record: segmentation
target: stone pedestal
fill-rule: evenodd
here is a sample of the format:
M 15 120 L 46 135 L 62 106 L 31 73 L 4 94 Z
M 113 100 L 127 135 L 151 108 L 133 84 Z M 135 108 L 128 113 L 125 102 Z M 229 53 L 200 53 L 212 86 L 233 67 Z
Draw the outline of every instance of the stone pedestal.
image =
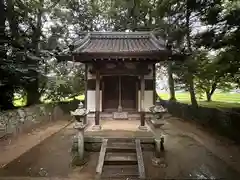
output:
M 77 150 L 75 150 L 75 154 L 76 153 L 74 158 L 75 160 L 75 164 L 78 165 L 82 165 L 84 162 L 84 130 L 86 126 L 87 125 L 78 122 L 76 123 L 75 123 L 74 127 L 77 131 L 76 140 L 77 138 Z
M 156 158 L 160 158 L 162 153 L 164 150 L 164 137 L 162 136 L 161 135 L 160 139 L 155 139 L 155 154 Z
M 96 131 L 101 130 L 101 125 L 94 125 L 92 128 L 92 130 Z
M 141 124 L 138 128 L 140 129 L 138 130 L 147 131 L 148 130 L 146 126 L 141 126 Z
M 162 136 L 161 135 L 160 139 L 155 139 L 155 157 L 152 158 L 152 162 L 154 166 L 159 166 L 157 167 L 166 168 L 167 166 L 167 164 L 165 158 L 164 143 L 164 137 Z

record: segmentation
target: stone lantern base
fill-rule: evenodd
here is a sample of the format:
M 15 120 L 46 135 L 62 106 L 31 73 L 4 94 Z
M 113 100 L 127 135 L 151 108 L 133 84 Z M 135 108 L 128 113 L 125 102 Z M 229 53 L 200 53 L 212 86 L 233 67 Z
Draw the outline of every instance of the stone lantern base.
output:
M 97 131 L 101 130 L 101 125 L 94 125 L 92 128 L 93 131 Z
M 138 128 L 140 129 L 138 130 L 147 131 L 148 130 L 146 126 L 141 126 L 141 124 Z
M 74 127 L 77 131 L 77 135 L 74 137 L 72 150 L 73 156 L 72 161 L 74 165 L 83 165 L 85 162 L 85 157 L 84 140 L 84 130 L 86 126 L 87 125 L 77 122 L 76 122 L 74 126 Z

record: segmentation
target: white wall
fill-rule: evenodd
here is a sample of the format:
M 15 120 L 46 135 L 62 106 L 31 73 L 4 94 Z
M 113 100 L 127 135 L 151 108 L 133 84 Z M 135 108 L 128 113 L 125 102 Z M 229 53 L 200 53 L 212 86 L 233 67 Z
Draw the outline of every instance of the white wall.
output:
M 144 108 L 146 112 L 149 112 L 149 108 L 153 106 L 154 105 L 153 102 L 153 90 L 145 90 L 144 93 Z M 148 75 L 144 75 L 144 79 L 153 79 L 153 66 L 154 65 L 150 64 L 149 63 L 148 68 L 152 70 L 151 71 Z M 138 92 L 138 111 L 142 110 L 140 108 L 140 89 Z
M 145 112 L 149 112 L 149 108 L 153 106 L 154 105 L 153 102 L 153 90 L 145 90 L 144 93 L 144 106 Z M 140 108 L 140 91 L 138 91 L 138 111 L 142 110 Z
M 87 93 L 87 109 L 91 111 L 89 112 L 95 112 L 95 90 L 88 90 Z M 100 91 L 100 111 L 102 111 L 102 91 Z
M 146 112 L 149 112 L 149 108 L 153 106 L 154 105 L 153 102 L 153 91 L 151 90 L 145 90 L 144 93 L 144 108 Z M 88 90 L 87 93 L 87 109 L 91 111 L 89 112 L 95 112 L 95 90 Z M 138 110 L 140 113 L 140 91 L 138 91 Z M 102 111 L 102 91 L 100 91 L 100 111 Z

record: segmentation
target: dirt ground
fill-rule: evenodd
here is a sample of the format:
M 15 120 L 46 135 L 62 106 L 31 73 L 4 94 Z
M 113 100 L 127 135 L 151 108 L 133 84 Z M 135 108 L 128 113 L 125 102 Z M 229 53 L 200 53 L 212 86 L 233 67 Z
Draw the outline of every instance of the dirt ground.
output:
M 237 166 L 240 165 L 240 161 L 238 161 L 237 152 L 238 146 L 231 144 L 229 150 L 224 140 L 222 140 L 220 144 L 218 137 L 202 130 L 197 127 L 196 125 L 174 119 L 169 119 L 163 129 L 164 130 L 154 130 L 155 136 L 160 136 L 161 132 L 165 134 L 165 152 L 162 156 L 161 161 L 161 165 L 156 166 L 152 163 L 154 156 L 153 152 L 144 152 L 144 159 L 147 178 L 152 179 L 166 179 L 173 178 L 178 179 L 182 178 L 203 179 L 216 179 L 220 178 L 229 179 L 240 179 L 240 171 L 238 171 Z M 75 180 L 76 179 L 94 179 L 95 171 L 98 158 L 98 153 L 92 153 L 88 154 L 89 161 L 82 167 L 73 167 L 71 164 L 71 150 L 72 138 L 75 132 L 71 124 L 59 132 L 48 138 L 38 145 L 34 147 L 24 154 L 1 169 L 0 170 L 0 179 L 3 178 L 11 180 L 11 177 L 17 177 L 28 180 L 28 176 L 32 180 L 42 178 L 46 179 L 50 178 Z M 237 157 L 231 159 L 223 158 L 228 156 Z M 218 142 L 218 144 L 213 144 L 214 142 Z M 203 133 L 204 137 L 200 134 Z M 192 134 L 194 131 L 194 137 Z
M 20 134 L 16 137 L 9 137 L 1 139 L 0 140 L 0 168 L 4 166 L 29 150 L 33 147 L 37 145 L 41 142 L 60 130 L 64 127 L 68 125 L 70 122 L 61 120 L 57 121 L 56 121 L 43 124 L 35 129 L 31 131 L 24 133 Z
M 226 179 L 239 179 L 240 175 L 239 173 L 232 169 L 224 162 L 218 158 L 204 147 L 190 137 L 182 135 L 173 136 L 169 134 L 166 138 L 165 146 L 166 150 L 161 159 L 160 163 L 161 164 L 157 166 L 153 165 L 152 161 L 154 158 L 154 154 L 151 152 L 144 152 L 144 158 L 147 177 L 154 179 L 162 178 L 167 179 L 177 178 L 178 179 L 187 179 L 191 178 L 196 179 L 217 179 L 221 178 Z

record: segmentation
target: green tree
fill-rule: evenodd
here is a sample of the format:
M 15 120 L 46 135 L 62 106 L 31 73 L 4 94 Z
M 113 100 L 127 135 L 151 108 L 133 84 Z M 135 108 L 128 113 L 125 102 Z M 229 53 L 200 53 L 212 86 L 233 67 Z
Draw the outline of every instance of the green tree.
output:
M 9 80 L 8 78 L 9 74 L 9 71 L 6 69 L 9 68 L 9 63 L 7 60 L 7 45 L 8 39 L 6 33 L 6 27 L 5 25 L 7 16 L 6 7 L 4 3 L 4 0 L 1 0 L 0 3 L 0 13 L 1 17 L 0 22 L 0 75 L 1 73 L 0 80 L 0 104 L 0 108 L 3 109 L 9 109 L 13 108 L 12 100 L 13 98 L 13 86 Z
M 197 37 L 197 44 L 200 48 L 202 46 L 210 50 L 216 50 L 220 51 L 218 58 L 218 63 L 221 67 L 225 67 L 224 69 L 225 73 L 229 73 L 233 79 L 235 83 L 239 84 L 239 73 L 240 63 L 239 59 L 240 51 L 239 46 L 240 48 L 240 6 L 239 1 L 235 0 L 224 1 L 216 0 L 212 0 L 209 6 L 201 11 L 201 20 L 208 28 Z
M 222 67 L 218 62 L 219 62 L 219 58 L 218 56 L 210 57 L 208 56 L 207 52 L 200 52 L 195 56 L 196 60 L 198 63 L 197 72 L 195 75 L 195 83 L 196 91 L 200 94 L 205 94 L 208 102 L 212 100 L 212 96 L 217 88 L 218 89 L 219 89 L 227 91 L 234 88 L 234 86 L 232 82 L 232 78 L 225 70 L 226 67 Z
M 80 94 L 84 93 L 84 66 L 83 64 L 69 63 L 59 63 L 58 64 L 56 60 L 52 62 L 51 61 L 51 66 L 48 62 L 48 66 L 46 63 L 45 66 L 47 66 L 51 71 L 51 75 L 47 77 L 47 82 L 45 87 L 44 88 L 44 100 L 46 100 L 50 99 L 53 101 L 59 101 L 63 100 L 67 98 L 74 98 Z

